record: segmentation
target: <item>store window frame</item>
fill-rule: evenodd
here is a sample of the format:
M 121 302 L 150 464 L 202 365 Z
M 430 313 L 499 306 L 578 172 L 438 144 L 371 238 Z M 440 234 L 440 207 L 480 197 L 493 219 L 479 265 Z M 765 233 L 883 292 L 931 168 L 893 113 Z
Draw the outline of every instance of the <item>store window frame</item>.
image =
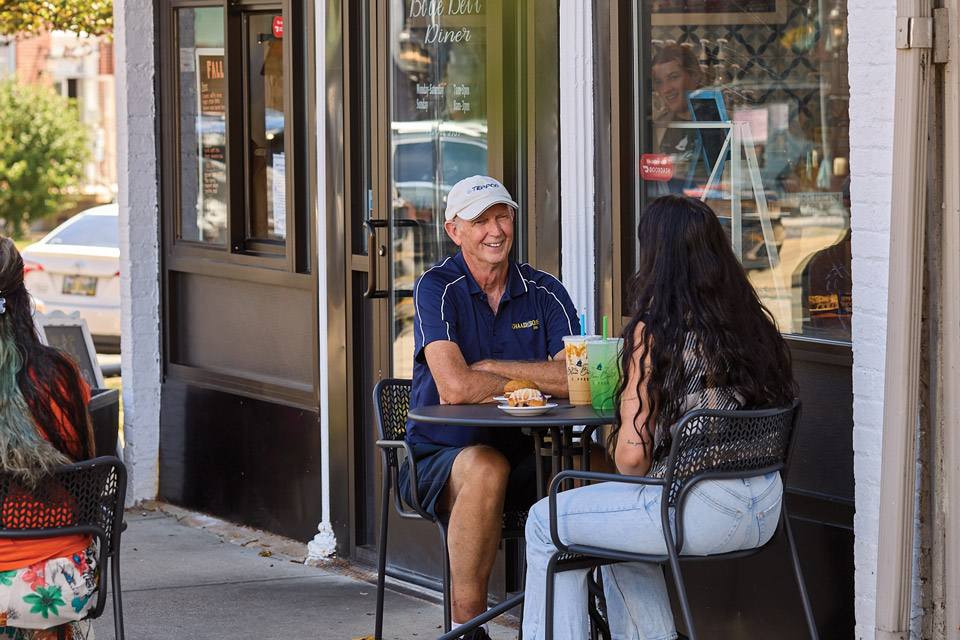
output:
M 296 276 L 310 273 L 309 158 L 306 83 L 295 80 L 306 77 L 308 67 L 305 55 L 307 31 L 304 27 L 305 8 L 302 0 L 279 0 L 267 2 L 260 0 L 164 0 L 160 3 L 161 117 L 165 130 L 161 132 L 161 165 L 164 203 L 163 242 L 168 265 L 175 270 L 227 275 L 239 268 L 258 267 L 289 273 L 289 278 L 278 274 L 282 282 L 294 286 L 306 286 Z M 226 196 L 226 244 L 216 244 L 182 238 L 181 230 L 181 188 L 187 176 L 182 173 L 180 160 L 181 130 L 179 78 L 180 61 L 178 11 L 204 8 L 223 10 Z M 245 16 L 266 13 L 281 15 L 284 24 L 282 60 L 285 179 L 285 212 L 286 236 L 282 241 L 253 237 L 247 231 L 251 227 L 249 197 L 251 179 L 247 168 L 247 139 L 249 135 L 248 80 L 248 61 Z
M 598 131 L 609 131 L 609 137 L 599 135 L 596 167 L 598 212 L 609 211 L 609 215 L 599 215 L 597 239 L 597 286 L 596 309 L 612 318 L 617 332 L 629 321 L 627 284 L 635 262 L 635 212 L 646 203 L 639 185 L 636 158 L 654 136 L 652 122 L 637 115 L 650 112 L 650 99 L 641 88 L 650 85 L 649 68 L 645 62 L 652 57 L 650 42 L 640 43 L 641 51 L 636 51 L 637 33 L 650 33 L 651 14 L 639 10 L 640 0 L 619 0 L 607 4 L 595 0 L 594 5 L 598 51 L 595 78 L 596 127 Z M 852 366 L 852 341 L 814 338 L 800 334 L 783 333 L 796 359 Z

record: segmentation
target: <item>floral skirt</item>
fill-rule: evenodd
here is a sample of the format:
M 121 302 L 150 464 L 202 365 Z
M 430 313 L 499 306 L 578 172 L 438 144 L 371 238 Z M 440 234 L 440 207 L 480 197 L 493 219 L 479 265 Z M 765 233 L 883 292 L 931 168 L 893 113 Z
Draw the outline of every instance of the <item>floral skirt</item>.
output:
M 39 640 L 56 637 L 56 627 L 69 622 L 67 638 L 92 640 L 93 632 L 88 620 L 78 623 L 94 605 L 93 596 L 97 583 L 96 548 L 92 543 L 87 549 L 68 556 L 53 559 L 18 570 L 0 572 L 0 640 Z

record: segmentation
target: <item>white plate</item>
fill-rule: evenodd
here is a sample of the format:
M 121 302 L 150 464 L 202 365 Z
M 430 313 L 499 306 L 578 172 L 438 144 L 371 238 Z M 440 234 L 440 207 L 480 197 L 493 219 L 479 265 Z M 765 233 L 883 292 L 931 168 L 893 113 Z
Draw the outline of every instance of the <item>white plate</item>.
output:
M 503 404 L 508 403 L 508 397 L 500 395 L 502 396 L 494 396 L 493 399 L 498 402 Z M 548 394 L 543 394 L 543 397 L 548 401 L 552 396 Z
M 532 407 L 512 407 L 504 404 L 498 405 L 499 409 L 503 410 L 512 415 L 521 417 L 526 416 L 537 416 L 545 413 L 558 406 L 556 403 L 546 403 L 545 405 Z

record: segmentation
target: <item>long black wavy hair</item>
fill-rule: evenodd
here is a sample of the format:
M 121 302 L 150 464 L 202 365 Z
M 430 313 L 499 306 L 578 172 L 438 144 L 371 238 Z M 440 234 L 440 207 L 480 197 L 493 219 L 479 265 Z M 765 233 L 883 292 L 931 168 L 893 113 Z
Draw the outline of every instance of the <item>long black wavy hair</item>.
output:
M 685 392 L 683 352 L 687 334 L 692 333 L 714 387 L 726 387 L 738 394 L 745 408 L 756 409 L 788 406 L 796 393 L 790 353 L 769 311 L 763 306 L 733 252 L 726 233 L 708 204 L 682 195 L 666 195 L 653 200 L 641 214 L 638 226 L 638 270 L 627 285 L 632 318 L 623 330 L 622 370 L 628 372 L 633 354 L 639 351 L 640 362 L 649 362 L 649 368 L 639 374 L 636 391 L 639 398 L 641 384 L 647 383 L 648 418 L 639 425 L 639 413 L 632 426 L 645 445 L 652 447 L 655 425 L 670 426 L 680 419 Z M 617 411 L 611 441 L 621 429 L 619 407 L 628 380 L 625 374 L 615 395 Z M 644 325 L 639 340 L 635 339 L 636 328 L 641 321 Z M 669 437 L 666 433 L 664 454 L 669 451 Z
M 41 343 L 33 320 L 30 297 L 24 285 L 24 263 L 12 240 L 0 236 L 0 296 L 3 300 L 0 315 L 0 462 L 3 468 L 34 480 L 56 465 L 71 461 L 92 458 L 94 454 L 92 430 L 82 388 L 82 379 L 77 368 L 65 354 Z M 76 439 L 68 437 L 72 433 L 79 435 Z

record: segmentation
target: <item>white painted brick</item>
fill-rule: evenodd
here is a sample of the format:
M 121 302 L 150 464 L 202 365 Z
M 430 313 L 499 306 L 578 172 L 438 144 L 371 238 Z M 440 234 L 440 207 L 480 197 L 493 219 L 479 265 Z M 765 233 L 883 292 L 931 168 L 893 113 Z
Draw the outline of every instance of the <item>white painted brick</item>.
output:
M 883 148 L 861 148 L 853 157 L 859 169 L 859 173 L 863 173 L 873 176 L 887 176 L 891 174 L 892 170 L 892 154 L 890 150 Z M 890 194 L 888 189 L 887 195 L 888 199 Z
M 883 278 L 882 282 L 885 288 L 889 266 L 888 259 L 880 259 L 868 257 L 861 257 L 854 255 L 852 259 L 852 264 L 855 269 L 861 269 L 863 273 L 867 278 L 866 284 L 880 284 L 873 279 L 882 274 Z M 859 230 L 854 227 L 854 234 Z
M 885 367 L 885 357 L 886 359 L 885 349 L 881 348 L 874 348 L 872 349 L 866 349 L 858 351 L 855 358 L 855 365 L 859 367 L 863 367 L 870 370 L 880 371 L 884 371 Z
M 875 399 L 882 393 L 883 385 L 883 370 L 870 370 L 863 368 L 855 368 L 853 377 L 855 398 L 859 395 L 863 395 L 871 399 Z M 855 399 L 855 411 L 857 405 Z M 857 389 L 858 385 L 862 388 Z
M 852 189 L 852 193 L 857 199 L 857 212 L 862 218 L 851 220 L 851 226 L 855 231 L 866 230 L 889 235 L 891 216 L 889 205 L 891 197 L 890 177 L 864 176 L 859 182 L 856 189 Z
M 860 438 L 871 438 L 874 431 L 870 429 L 870 425 L 876 425 L 878 431 L 882 422 L 883 408 L 882 397 L 872 398 L 864 396 L 859 399 L 854 413 L 855 421 L 863 427 L 854 432 L 853 439 L 855 446 Z
M 880 494 L 880 487 L 876 478 L 872 477 L 862 468 L 856 468 L 855 472 L 861 480 L 856 487 L 855 496 L 856 505 L 858 510 L 863 510 L 865 514 L 879 514 Z M 865 562 L 875 562 L 875 559 L 866 559 Z M 864 480 L 865 476 L 869 478 Z
M 874 638 L 876 557 L 878 534 L 879 482 L 881 466 L 883 397 L 890 216 L 890 176 L 892 172 L 895 69 L 896 52 L 894 47 L 896 0 L 848 0 L 850 109 L 851 175 L 851 224 L 853 231 L 852 260 L 854 313 L 853 334 L 854 356 L 854 464 L 856 484 L 855 547 L 856 639 L 867 640 Z
M 855 238 L 852 237 L 853 249 L 857 254 L 859 258 L 878 258 L 885 261 L 889 257 L 890 239 L 889 233 L 884 233 L 873 230 L 862 229 L 858 231 Z
M 122 334 L 121 365 L 124 384 L 125 449 L 124 454 L 130 473 L 129 500 L 138 501 L 156 497 L 159 442 L 160 336 L 159 292 L 158 197 L 155 121 L 156 114 L 153 5 L 152 0 L 117 0 L 114 5 L 118 136 L 118 178 L 120 194 Z
M 861 289 L 856 291 L 854 295 L 860 295 L 861 299 L 854 308 L 854 323 L 859 320 L 857 313 L 863 313 L 886 317 L 888 303 L 887 294 L 887 289 L 878 286 L 870 287 L 865 286 Z M 880 337 L 883 343 L 883 333 L 885 333 L 885 322 L 883 326 L 871 326 L 877 331 L 881 332 Z M 886 273 L 882 275 L 876 274 L 870 274 L 874 280 L 878 280 L 882 277 L 884 284 L 887 280 Z M 864 333 L 863 337 L 869 339 L 870 334 Z M 858 273 L 855 269 L 854 273 L 856 278 Z
M 863 94 L 853 94 L 857 97 L 851 97 L 850 108 L 862 111 L 864 120 L 855 124 L 851 123 L 851 138 L 855 140 L 863 139 L 863 145 L 854 148 L 881 148 L 886 146 L 887 141 L 892 141 L 892 123 L 888 116 L 893 113 L 894 101 L 888 96 L 883 94 L 881 87 L 872 86 L 865 89 Z M 881 135 L 871 135 L 878 131 Z M 851 87 L 851 91 L 855 91 L 856 87 Z
M 870 429 L 873 425 L 869 423 L 863 423 L 855 422 L 858 415 L 858 401 L 861 397 L 870 400 L 883 401 L 884 375 L 883 371 L 869 371 L 863 368 L 862 375 L 854 378 L 854 398 L 855 434 L 861 429 Z M 879 422 L 875 425 L 879 428 Z

